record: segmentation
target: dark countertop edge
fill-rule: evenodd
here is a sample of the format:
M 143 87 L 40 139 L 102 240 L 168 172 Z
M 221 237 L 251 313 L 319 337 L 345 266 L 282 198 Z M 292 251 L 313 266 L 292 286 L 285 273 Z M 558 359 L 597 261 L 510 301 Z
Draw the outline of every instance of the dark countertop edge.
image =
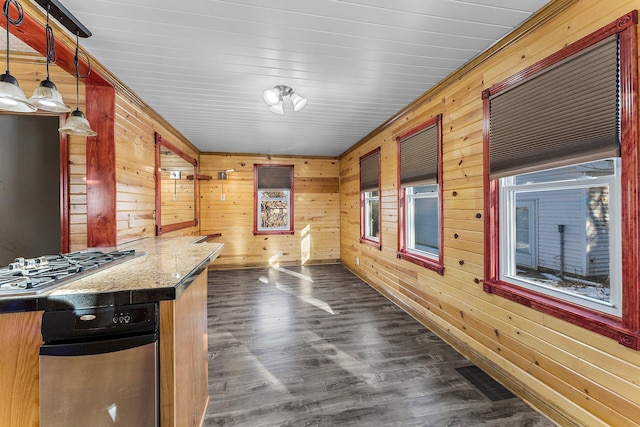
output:
M 103 292 L 56 295 L 30 295 L 23 297 L 0 299 L 0 314 L 36 311 L 54 311 L 85 307 L 96 307 L 154 302 L 177 299 L 209 265 L 218 255 L 223 246 L 213 252 L 186 275 L 173 287 L 155 288 Z M 198 239 L 191 244 L 196 244 L 203 239 Z
M 31 296 L 11 298 L 0 299 L 0 314 L 21 312 L 38 311 L 38 299 L 37 295 L 29 295 Z

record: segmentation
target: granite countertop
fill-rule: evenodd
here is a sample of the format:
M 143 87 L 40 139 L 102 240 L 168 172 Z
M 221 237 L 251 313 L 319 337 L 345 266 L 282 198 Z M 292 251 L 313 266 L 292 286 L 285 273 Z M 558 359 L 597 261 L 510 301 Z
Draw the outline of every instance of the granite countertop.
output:
M 189 285 L 219 254 L 223 247 L 222 243 L 206 242 L 204 237 L 185 236 L 177 237 L 147 238 L 109 248 L 95 248 L 103 252 L 134 249 L 137 256 L 123 262 L 40 294 L 21 297 L 0 298 L 0 313 L 18 311 L 47 310 L 59 310 L 74 307 L 85 307 L 129 304 L 173 299 L 177 298 Z

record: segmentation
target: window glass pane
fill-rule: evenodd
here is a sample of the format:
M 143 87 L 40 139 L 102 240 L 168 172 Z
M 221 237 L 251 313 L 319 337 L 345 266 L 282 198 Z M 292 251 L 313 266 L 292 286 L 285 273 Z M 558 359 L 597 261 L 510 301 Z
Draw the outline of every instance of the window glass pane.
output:
M 259 229 L 263 230 L 274 229 L 289 229 L 289 191 L 259 191 L 260 205 L 260 222 Z
M 585 180 L 584 179 L 596 178 L 600 176 L 610 176 L 615 174 L 615 167 L 613 159 L 607 159 L 598 161 L 545 170 L 537 172 L 529 173 L 515 176 L 515 181 L 516 185 L 533 184 L 554 181 Z
M 500 261 L 506 280 L 515 279 L 517 283 L 573 301 L 597 308 L 599 304 L 614 306 L 619 305 L 617 288 L 612 289 L 612 282 L 619 290 L 620 255 L 619 257 L 620 236 L 612 221 L 612 215 L 619 215 L 619 210 L 612 196 L 620 184 L 616 176 L 617 160 L 610 159 L 543 171 L 502 179 L 503 193 L 503 223 L 502 243 L 507 249 Z
M 438 200 L 435 198 L 416 198 L 415 203 L 415 249 L 421 250 L 437 254 L 439 245 L 438 226 Z
M 439 253 L 439 218 L 438 195 L 438 185 L 413 186 L 406 189 L 407 211 L 407 249 L 413 252 L 417 252 L 423 255 L 437 256 Z
M 370 238 L 374 240 L 378 240 L 379 234 L 379 196 L 378 191 L 365 192 L 365 237 Z
M 516 251 L 522 253 L 531 253 L 531 248 L 530 235 L 531 231 L 530 226 L 530 209 L 526 206 L 516 206 Z

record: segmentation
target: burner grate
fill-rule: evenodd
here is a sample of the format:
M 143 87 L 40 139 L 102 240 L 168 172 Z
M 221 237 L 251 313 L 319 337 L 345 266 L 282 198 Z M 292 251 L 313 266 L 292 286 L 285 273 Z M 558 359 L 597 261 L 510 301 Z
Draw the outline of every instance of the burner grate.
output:
M 65 254 L 43 256 L 30 259 L 18 258 L 6 267 L 0 269 L 0 296 L 5 296 L 11 293 L 21 294 L 38 292 L 56 285 L 60 285 L 74 279 L 78 279 L 87 275 L 118 264 L 128 259 L 134 258 L 136 254 L 135 249 L 125 251 L 115 251 L 107 253 L 98 251 L 76 252 Z

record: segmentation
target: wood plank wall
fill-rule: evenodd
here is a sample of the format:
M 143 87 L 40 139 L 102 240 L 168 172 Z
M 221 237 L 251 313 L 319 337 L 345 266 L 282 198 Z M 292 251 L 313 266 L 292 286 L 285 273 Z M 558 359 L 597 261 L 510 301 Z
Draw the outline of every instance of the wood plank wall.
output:
M 201 157 L 201 173 L 213 177 L 212 181 L 200 181 L 200 214 L 202 234 L 222 233 L 216 240 L 225 243 L 225 249 L 215 262 L 214 268 L 262 266 L 275 264 L 292 265 L 338 262 L 340 257 L 339 246 L 339 167 L 337 158 L 317 158 L 283 157 L 260 155 L 239 155 L 203 153 Z M 253 164 L 277 164 L 294 165 L 294 235 L 253 235 L 254 193 Z M 232 169 L 227 180 L 217 180 L 217 172 Z M 225 200 L 221 201 L 221 194 L 225 194 Z M 278 256 L 278 251 L 282 251 L 282 256 Z
M 118 93 L 116 100 L 116 158 L 118 243 L 121 243 L 143 237 L 155 236 L 155 132 L 159 133 L 171 143 L 189 155 L 197 159 L 199 153 L 174 133 L 153 120 L 149 114 L 143 111 L 122 93 Z M 199 233 L 199 227 L 189 227 L 175 232 L 162 234 L 163 236 L 174 235 L 194 235 Z M 129 217 L 133 215 L 133 221 L 130 225 Z
M 640 9 L 640 1 L 616 1 L 580 0 L 534 31 L 459 78 L 429 93 L 406 114 L 340 157 L 341 185 L 340 217 L 342 262 L 360 277 L 455 346 L 463 353 L 561 425 L 640 425 L 640 353 L 625 347 L 612 340 L 499 297 L 484 293 L 480 282 L 484 273 L 484 226 L 482 120 L 481 91 L 635 9 Z M 397 177 L 396 136 L 440 113 L 443 113 L 444 276 L 397 258 Z M 381 232 L 382 250 L 359 243 L 358 157 L 381 146 Z

